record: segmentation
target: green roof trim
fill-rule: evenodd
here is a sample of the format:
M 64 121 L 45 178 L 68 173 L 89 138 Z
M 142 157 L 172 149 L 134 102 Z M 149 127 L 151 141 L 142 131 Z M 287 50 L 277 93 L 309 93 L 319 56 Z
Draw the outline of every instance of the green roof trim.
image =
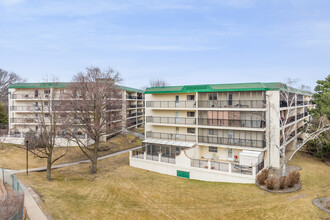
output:
M 60 88 L 65 88 L 68 84 L 69 86 L 69 82 L 58 82 L 54 83 L 50 82 L 43 82 L 41 83 L 16 83 L 9 85 L 8 89 L 9 88 L 53 88 L 51 87 Z
M 31 89 L 52 88 L 52 87 L 59 88 L 63 88 L 67 87 L 70 83 L 71 82 L 58 82 L 54 83 L 50 82 L 43 82 L 41 83 L 16 83 L 9 85 L 8 89 L 9 88 L 26 89 Z M 145 92 L 142 90 L 124 86 L 119 85 L 119 88 L 126 91 L 143 93 Z
M 303 94 L 308 95 L 312 95 L 312 93 L 306 91 L 302 91 L 288 86 L 284 84 L 279 82 L 264 83 L 258 82 L 253 83 L 242 83 L 220 84 L 216 84 L 194 85 L 176 86 L 154 87 L 147 88 L 145 91 L 145 94 L 150 94 L 173 93 L 184 93 L 207 92 L 226 92 L 247 91 L 275 91 L 277 90 L 294 92 Z
M 119 85 L 119 89 L 120 88 L 123 90 L 131 92 L 144 93 L 144 90 L 133 88 Z

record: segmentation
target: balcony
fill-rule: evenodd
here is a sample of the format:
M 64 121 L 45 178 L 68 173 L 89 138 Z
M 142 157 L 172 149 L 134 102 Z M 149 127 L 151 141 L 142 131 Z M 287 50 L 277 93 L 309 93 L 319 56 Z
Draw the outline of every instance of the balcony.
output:
M 304 113 L 300 113 L 302 114 L 297 114 L 297 120 L 298 120 L 304 117 Z
M 138 105 L 130 104 L 126 106 L 128 107 L 126 108 L 136 108 L 137 106 Z
M 144 112 L 137 112 L 137 115 L 140 116 L 144 114 Z
M 147 101 L 146 103 L 146 107 L 157 108 L 196 108 L 196 101 Z
M 219 145 L 223 144 L 224 145 L 237 146 L 246 147 L 261 148 L 265 148 L 266 146 L 266 141 L 264 140 L 254 140 L 250 139 L 230 138 L 226 137 L 208 136 L 198 136 L 198 142 L 201 143 L 219 144 Z
M 137 107 L 140 108 L 144 107 L 144 105 L 142 104 L 137 104 Z
M 137 99 L 137 96 L 127 95 L 126 98 L 129 99 Z
M 199 118 L 198 120 L 198 124 L 201 125 L 214 126 L 233 127 L 238 127 L 257 128 L 265 128 L 266 126 L 266 122 L 263 120 L 245 120 L 227 119 L 213 119 L 203 118 Z
M 127 114 L 127 118 L 133 117 L 137 116 L 137 113 L 130 113 L 132 114 Z
M 43 109 L 39 106 L 10 106 L 10 110 L 13 111 L 40 111 Z M 46 107 L 48 106 L 44 106 L 44 110 L 46 110 Z M 47 110 L 49 110 L 48 107 Z
M 198 107 L 201 108 L 265 108 L 266 106 L 266 100 L 210 100 L 202 100 L 198 101 Z
M 163 117 L 151 116 L 147 116 L 147 122 L 152 123 L 169 124 L 178 124 L 195 125 L 196 123 L 196 118 L 192 117 L 191 118 L 175 117 Z
M 183 134 L 168 133 L 154 132 L 148 131 L 146 132 L 146 136 L 147 138 L 162 139 L 170 140 L 185 141 L 191 141 L 196 142 L 196 137 L 195 135 Z

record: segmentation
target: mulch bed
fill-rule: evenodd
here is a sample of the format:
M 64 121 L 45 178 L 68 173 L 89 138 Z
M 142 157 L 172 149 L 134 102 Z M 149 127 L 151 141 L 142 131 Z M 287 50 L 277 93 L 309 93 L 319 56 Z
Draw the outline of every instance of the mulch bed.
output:
M 322 198 L 317 198 L 312 201 L 313 204 L 322 210 L 330 214 L 330 197 L 320 197 Z
M 301 183 L 300 181 L 292 187 L 291 188 L 287 187 L 283 189 L 279 189 L 279 177 L 281 177 L 282 171 L 281 169 L 269 169 L 269 171 L 268 178 L 272 176 L 274 176 L 276 180 L 275 182 L 275 186 L 273 190 L 268 189 L 266 186 L 267 185 L 260 185 L 256 180 L 256 185 L 263 190 L 268 192 L 279 193 L 289 193 L 297 191 L 301 188 Z M 287 166 L 287 174 L 291 172 L 292 171 L 297 171 L 301 170 L 301 168 L 297 166 Z

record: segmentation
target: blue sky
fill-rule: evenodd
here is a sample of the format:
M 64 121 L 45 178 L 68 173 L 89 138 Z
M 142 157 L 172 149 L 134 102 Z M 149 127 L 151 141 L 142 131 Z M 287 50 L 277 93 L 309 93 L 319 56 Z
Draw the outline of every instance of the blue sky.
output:
M 121 72 L 125 85 L 139 88 L 147 84 L 150 79 L 163 78 L 171 85 L 244 82 L 262 82 L 283 81 L 286 77 L 299 78 L 301 83 L 314 87 L 316 80 L 325 78 L 330 72 L 330 0 L 174 0 L 52 0 L 0 0 L 0 68 L 16 72 L 34 83 L 55 75 L 61 81 L 70 81 L 73 75 L 88 66 L 111 67 Z

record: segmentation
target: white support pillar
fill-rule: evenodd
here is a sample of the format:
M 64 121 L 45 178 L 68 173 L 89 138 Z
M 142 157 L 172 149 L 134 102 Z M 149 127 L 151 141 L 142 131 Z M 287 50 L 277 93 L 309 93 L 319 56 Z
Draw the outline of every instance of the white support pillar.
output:
M 232 165 L 233 164 L 229 163 L 228 168 L 228 172 L 231 173 L 232 171 Z
M 253 166 L 252 169 L 252 176 L 255 177 L 256 175 L 256 166 Z
M 212 161 L 208 160 L 208 168 L 210 171 L 211 167 L 211 162 Z
M 132 155 L 132 150 L 130 150 L 129 152 L 129 156 L 131 159 Z
M 147 154 L 146 150 L 145 152 L 144 150 L 144 158 L 142 159 L 146 160 Z
M 161 162 L 161 157 L 162 153 L 158 153 L 159 157 L 158 162 Z

